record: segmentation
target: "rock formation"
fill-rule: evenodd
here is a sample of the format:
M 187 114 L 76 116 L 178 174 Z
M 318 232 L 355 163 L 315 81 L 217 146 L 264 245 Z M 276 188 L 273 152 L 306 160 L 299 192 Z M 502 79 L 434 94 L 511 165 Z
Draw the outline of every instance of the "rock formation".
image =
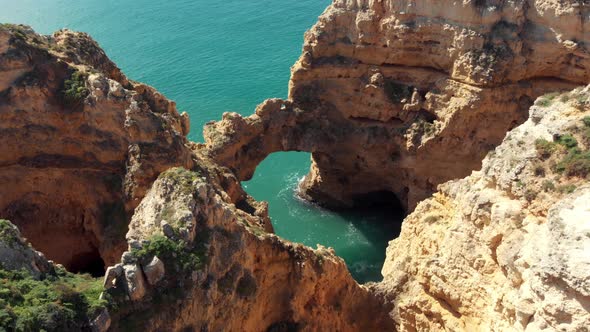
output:
M 461 1 L 337 0 L 329 7 L 306 35 L 302 56 L 292 69 L 289 101 L 278 107 L 281 102 L 271 101 L 259 107 L 255 115 L 244 119 L 233 113 L 206 128 L 205 135 L 212 157 L 236 171 L 241 179 L 248 179 L 260 161 L 271 152 L 295 150 L 313 152 L 311 170 L 303 185 L 304 196 L 327 205 L 353 205 L 356 196 L 372 192 L 387 191 L 395 193 L 403 205 L 411 211 L 417 203 L 434 192 L 437 185 L 449 180 L 463 177 L 479 167 L 486 153 L 499 144 L 508 130 L 525 121 L 529 107 L 538 96 L 547 92 L 567 90 L 588 82 L 590 63 L 586 46 L 588 5 L 577 1 Z
M 192 167 L 190 150 L 187 146 L 188 115 L 178 115 L 174 104 L 150 87 L 142 84 L 129 82 L 92 39 L 88 35 L 64 30 L 49 36 L 39 36 L 27 27 L 7 25 L 0 28 L 0 181 L 3 185 L 0 197 L 0 215 L 16 224 L 27 238 L 50 258 L 75 271 L 100 269 L 99 265 L 116 263 L 126 247 L 125 236 L 128 222 L 135 208 L 160 172 L 172 166 Z
M 92 306 L 86 293 L 75 308 L 85 311 L 68 311 L 72 305 L 63 296 L 78 294 L 78 288 L 95 290 L 96 280 L 71 275 L 59 267 L 59 273 L 41 274 L 32 264 L 54 265 L 19 241 L 26 250 L 15 251 L 0 244 L 1 275 L 11 283 L 37 278 L 40 287 L 55 290 L 55 296 L 43 300 L 62 302 L 57 308 L 43 302 L 32 316 L 41 315 L 24 329 L 123 331 L 141 328 L 148 330 L 337 330 L 344 331 L 394 329 L 388 306 L 367 287 L 358 285 L 347 270 L 345 263 L 330 250 L 321 247 L 316 250 L 287 242 L 273 235 L 266 203 L 257 202 L 247 195 L 233 173 L 210 160 L 199 145 L 186 141 L 188 125 L 186 116 L 179 116 L 173 104 L 150 87 L 127 80 L 87 35 L 63 30 L 50 37 L 38 35 L 25 26 L 0 26 L 0 69 L 3 73 L 0 104 L 3 158 L 0 173 L 4 186 L 0 202 L 0 215 L 11 218 L 29 240 L 50 258 L 74 271 L 93 272 L 94 259 L 102 259 L 108 264 L 100 298 L 96 292 Z M 0 320 L 0 327 L 10 330 L 29 322 L 18 306 L 37 309 L 26 302 L 8 301 L 8 321 Z M 63 318 L 58 324 L 42 315 L 46 309 L 54 316 Z M 15 271 L 24 266 L 32 276 L 22 276 Z M 7 293 L 0 292 L 0 303 L 5 304 Z M 74 288 L 61 291 L 62 281 Z
M 66 271 L 63 266 L 55 265 L 49 261 L 39 252 L 35 251 L 21 235 L 17 228 L 7 220 L 0 219 L 0 328 L 4 331 L 77 331 L 104 330 L 110 324 L 110 317 L 103 301 L 98 298 L 102 290 L 100 281 L 89 276 L 75 275 Z
M 590 196 L 590 87 L 558 96 L 541 98 L 532 109 L 530 119 L 509 133 L 500 146 L 485 158 L 482 169 L 463 179 L 444 184 L 434 196 L 420 203 L 416 209 L 404 222 L 400 237 L 390 242 L 383 270 L 384 280 L 379 286 L 396 305 L 392 315 L 401 331 L 425 330 L 566 331 L 586 331 L 590 325 Z
M 31 242 L 56 264 L 30 248 L 10 223 L 0 219 L 0 284 L 10 292 L 0 291 L 0 328 L 33 323 L 12 306 L 27 306 L 27 295 L 14 295 L 12 283 L 31 282 L 52 292 L 41 305 L 62 320 L 44 320 L 33 328 L 114 331 L 140 330 L 351 331 L 513 330 L 586 331 L 590 323 L 590 185 L 590 88 L 574 88 L 588 83 L 587 21 L 589 4 L 574 0 L 467 1 L 335 0 L 306 35 L 303 54 L 293 68 L 289 100 L 267 99 L 249 118 L 227 112 L 221 121 L 205 126 L 206 144 L 187 142 L 188 117 L 177 113 L 174 104 L 150 87 L 128 80 L 89 36 L 65 30 L 43 37 L 22 26 L 0 25 L 0 178 L 4 186 L 0 198 L 0 218 L 11 219 Z M 295 150 L 312 152 L 311 170 L 302 185 L 302 196 L 329 206 L 354 206 L 364 194 L 392 192 L 410 213 L 398 238 L 389 243 L 382 282 L 360 286 L 352 279 L 342 260 L 321 245 L 316 250 L 275 237 L 265 203 L 255 202 L 239 185 L 270 152 Z M 57 262 L 71 270 L 91 272 L 104 261 L 109 267 L 97 294 L 96 279 L 69 274 Z
M 202 168 L 191 171 L 175 168 L 162 174 L 137 209 L 131 222 L 127 236 L 131 250 L 123 254 L 122 263 L 108 269 L 105 279 L 107 293 L 121 310 L 114 314 L 113 330 L 220 331 L 373 331 L 394 329 L 386 308 L 368 288 L 360 286 L 352 279 L 342 259 L 335 256 L 333 251 L 322 247 L 315 250 L 301 245 L 289 243 L 264 231 L 264 219 L 225 200 L 223 193 L 215 189 L 206 170 Z M 207 164 L 206 160 L 199 160 L 199 165 Z

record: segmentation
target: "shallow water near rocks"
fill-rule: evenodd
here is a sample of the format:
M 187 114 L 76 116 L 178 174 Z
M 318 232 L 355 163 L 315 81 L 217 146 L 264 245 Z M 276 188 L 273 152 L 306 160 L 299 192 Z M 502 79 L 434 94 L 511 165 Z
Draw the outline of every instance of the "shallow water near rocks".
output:
M 255 199 L 269 201 L 269 211 L 277 234 L 292 241 L 302 243 L 314 248 L 319 244 L 334 248 L 337 254 L 345 260 L 353 277 L 359 282 L 378 281 L 382 278 L 380 273 L 385 257 L 385 250 L 389 241 L 399 235 L 403 212 L 394 208 L 370 207 L 360 209 L 337 211 L 327 210 L 298 198 L 296 192 L 299 182 L 309 169 L 310 153 L 288 152 L 272 154 L 259 166 L 252 180 L 243 183 L 244 187 Z
M 165 1 L 143 0 L 132 1 L 106 0 L 101 1 L 89 0 L 70 1 L 62 0 L 0 0 L 0 23 L 21 23 L 30 25 L 38 32 L 47 34 L 64 27 L 89 33 L 98 41 L 108 54 L 131 79 L 147 83 L 177 102 L 179 110 L 189 112 L 192 124 L 190 140 L 202 141 L 201 129 L 207 121 L 220 119 L 223 112 L 232 111 L 247 115 L 251 114 L 257 104 L 270 97 L 286 97 L 291 66 L 300 54 L 304 31 L 311 27 L 331 0 L 229 0 L 221 2 L 198 0 L 175 0 Z M 272 155 L 259 166 L 253 179 L 243 185 L 256 199 L 269 201 L 271 217 L 277 234 L 287 239 L 315 247 L 317 243 L 333 247 L 347 263 L 354 277 L 361 282 L 379 280 L 387 242 L 397 235 L 401 217 L 390 211 L 363 210 L 340 212 L 328 211 L 297 199 L 295 193 L 297 183 L 308 171 L 310 158 L 308 153 L 280 153 Z

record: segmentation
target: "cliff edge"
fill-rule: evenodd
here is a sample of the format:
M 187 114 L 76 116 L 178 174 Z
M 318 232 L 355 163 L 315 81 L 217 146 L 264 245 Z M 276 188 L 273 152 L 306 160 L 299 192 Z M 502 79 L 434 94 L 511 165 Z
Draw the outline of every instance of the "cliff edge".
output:
M 590 100 L 587 28 L 589 5 L 578 1 L 453 1 L 335 0 L 306 35 L 303 53 L 292 69 L 289 100 L 268 99 L 248 118 L 232 112 L 205 127 L 205 145 L 188 142 L 189 118 L 153 88 L 127 79 L 88 35 L 64 30 L 42 37 L 23 25 L 0 25 L 0 177 L 3 186 L 0 198 L 0 216 L 17 225 L 0 219 L 0 325 L 8 330 L 105 330 L 388 331 L 478 330 L 515 331 L 586 331 L 590 323 L 590 184 Z M 328 206 L 354 206 L 372 193 L 391 192 L 408 212 L 400 236 L 389 244 L 381 283 L 359 285 L 330 248 L 296 245 L 274 235 L 266 203 L 253 200 L 240 185 L 271 152 L 296 150 L 312 152 L 311 170 L 302 185 L 301 196 Z
M 589 71 L 587 21 L 588 5 L 577 1 L 353 1 L 339 0 L 332 3 L 320 17 L 318 23 L 306 33 L 302 55 L 292 69 L 289 98 L 283 106 L 271 101 L 260 106 L 254 115 L 244 118 L 235 114 L 227 115 L 221 122 L 205 127 L 205 137 L 212 157 L 221 164 L 232 168 L 241 179 L 250 179 L 256 166 L 270 153 L 278 151 L 307 151 L 312 153 L 311 169 L 302 186 L 302 196 L 328 206 L 352 206 L 362 195 L 383 191 L 393 192 L 410 213 L 418 202 L 434 193 L 439 184 L 469 175 L 472 170 L 479 169 L 486 154 L 500 144 L 506 132 L 527 120 L 528 110 L 536 98 L 548 92 L 566 91 L 588 83 Z

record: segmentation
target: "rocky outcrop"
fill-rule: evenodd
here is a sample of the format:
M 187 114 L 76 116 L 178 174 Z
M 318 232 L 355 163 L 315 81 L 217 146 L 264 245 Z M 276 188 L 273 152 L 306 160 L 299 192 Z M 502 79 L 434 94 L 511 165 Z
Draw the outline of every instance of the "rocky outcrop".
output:
M 120 311 L 114 314 L 113 330 L 131 330 L 268 331 L 364 331 L 393 330 L 393 325 L 385 306 L 366 287 L 360 286 L 353 280 L 342 260 L 334 255 L 334 251 L 321 247 L 316 250 L 300 245 L 290 243 L 264 231 L 265 219 L 224 200 L 224 195 L 213 187 L 207 171 L 201 168 L 190 171 L 178 168 L 169 170 L 161 175 L 135 212 L 127 236 L 131 250 L 123 254 L 122 263 L 109 269 L 105 278 L 106 294 Z M 207 162 L 201 159 L 199 166 Z
M 40 279 L 43 274 L 53 271 L 53 267 L 46 259 L 43 254 L 32 249 L 26 241 L 21 235 L 17 227 L 8 221 L 0 218 L 0 268 L 12 271 L 25 271 L 36 279 Z
M 269 101 L 259 107 L 255 115 L 245 118 L 230 113 L 218 124 L 209 124 L 204 133 L 212 157 L 236 171 L 241 179 L 249 179 L 261 159 L 272 152 L 295 150 L 312 152 L 312 169 L 303 184 L 304 196 L 328 205 L 352 205 L 357 195 L 380 191 L 392 191 L 409 210 L 436 190 L 437 185 L 449 180 L 463 177 L 479 167 L 486 153 L 499 144 L 508 130 L 525 121 L 529 107 L 538 96 L 550 91 L 569 90 L 588 81 L 590 64 L 586 47 L 588 5 L 577 1 L 377 1 L 369 0 L 357 1 L 337 0 L 329 7 L 306 35 L 302 56 L 293 68 L 288 102 Z
M 92 272 L 96 259 L 104 260 L 109 267 L 97 293 L 96 280 L 70 274 L 59 267 L 67 283 L 76 289 L 61 294 L 62 276 L 43 277 L 39 286 L 57 290 L 58 295 L 43 300 L 63 302 L 63 308 L 48 308 L 52 314 L 69 316 L 73 307 L 81 321 L 65 319 L 53 327 L 50 320 L 31 326 L 30 330 L 136 330 L 267 330 L 272 331 L 295 330 L 391 330 L 394 324 L 380 298 L 353 280 L 343 260 L 335 256 L 332 250 L 321 247 L 315 250 L 285 241 L 273 235 L 266 203 L 256 202 L 245 193 L 234 173 L 210 160 L 200 146 L 186 141 L 187 119 L 176 112 L 174 104 L 147 86 L 127 80 L 87 35 L 63 30 L 50 37 L 40 36 L 23 26 L 3 26 L 0 30 L 0 69 L 3 73 L 0 98 L 2 154 L 0 177 L 5 187 L 0 198 L 0 216 L 12 218 L 26 237 L 50 258 L 72 270 Z M 12 314 L 10 322 L 0 321 L 0 327 L 9 329 L 28 317 L 19 311 Z M 15 254 L 0 245 L 0 258 L 12 262 L 18 255 L 32 261 L 36 256 Z M 12 272 L 20 266 L 0 266 L 0 274 L 15 283 L 21 278 Z M 91 290 L 75 306 L 60 297 L 77 292 Z M 18 303 L 44 316 L 46 302 L 40 310 L 26 302 Z
M 500 146 L 485 158 L 482 169 L 463 179 L 444 184 L 434 196 L 420 203 L 416 209 L 404 222 L 400 237 L 390 243 L 382 273 L 386 279 L 379 285 L 394 304 L 393 316 L 400 330 L 414 330 L 586 331 L 590 323 L 590 188 L 587 178 L 590 172 L 590 87 L 559 96 L 553 95 L 539 99 L 526 122 L 509 133 Z
M 88 270 L 87 263 L 100 259 L 110 265 L 101 284 L 69 274 L 28 247 L 24 239 L 0 243 L 0 282 L 34 279 L 63 297 L 48 297 L 37 312 L 56 309 L 64 317 L 83 317 L 78 323 L 63 319 L 63 325 L 98 330 L 308 331 L 553 330 L 585 331 L 590 324 L 589 264 L 590 146 L 590 88 L 579 88 L 563 95 L 543 93 L 570 89 L 588 80 L 588 55 L 585 48 L 587 3 L 575 1 L 334 1 L 307 36 L 304 52 L 293 68 L 289 100 L 268 99 L 248 118 L 231 112 L 205 127 L 206 145 L 187 142 L 188 122 L 167 99 L 148 86 L 129 81 L 87 35 L 63 30 L 50 37 L 38 35 L 23 26 L 0 26 L 0 179 L 4 185 L 0 199 L 0 217 L 12 219 L 40 250 L 72 270 Z M 361 195 L 382 191 L 393 192 L 412 214 L 405 221 L 400 237 L 389 244 L 381 284 L 358 285 L 332 250 L 321 247 L 315 250 L 273 236 L 266 203 L 255 202 L 239 185 L 270 152 L 292 150 L 313 152 L 312 169 L 302 186 L 302 195 L 330 206 L 354 205 Z M 75 289 L 92 289 L 82 298 L 60 288 L 65 282 Z M 0 220 L 0 235 L 18 233 L 12 225 Z M 9 314 L 11 327 L 27 315 Z M 30 306 L 25 296 L 17 305 Z M 80 303 L 56 307 L 73 299 Z M 36 329 L 56 328 L 44 323 Z
M 40 36 L 25 26 L 3 25 L 0 29 L 0 180 L 2 187 L 0 198 L 0 216 L 12 220 L 33 244 L 50 258 L 75 271 L 87 271 L 100 273 L 101 266 L 115 264 L 126 247 L 124 235 L 131 215 L 159 173 L 172 166 L 192 167 L 191 153 L 185 136 L 189 130 L 187 114 L 179 115 L 174 104 L 150 87 L 137 83 L 130 83 L 91 38 L 85 34 L 62 30 L 51 36 Z

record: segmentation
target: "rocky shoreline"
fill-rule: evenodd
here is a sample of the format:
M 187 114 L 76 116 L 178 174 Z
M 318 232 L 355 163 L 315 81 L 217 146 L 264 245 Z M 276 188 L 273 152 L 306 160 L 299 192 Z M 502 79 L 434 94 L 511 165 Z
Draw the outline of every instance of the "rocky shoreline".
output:
M 248 118 L 232 112 L 204 128 L 204 145 L 188 141 L 189 117 L 153 88 L 128 79 L 87 34 L 63 30 L 46 37 L 20 25 L 0 25 L 0 219 L 0 326 L 7 330 L 218 331 L 475 331 L 587 331 L 590 321 L 590 121 L 589 60 L 586 19 L 590 6 L 574 1 L 363 1 L 335 0 L 306 35 L 302 55 L 292 69 L 289 100 L 268 99 Z M 328 248 L 312 249 L 274 236 L 266 203 L 253 200 L 241 187 L 264 158 L 277 151 L 311 151 L 312 167 L 302 184 L 302 197 L 329 207 L 352 207 L 376 192 L 391 193 L 408 212 L 399 238 L 391 240 L 382 272 L 384 281 L 360 285 L 354 281 L 341 258 Z M 70 272 L 91 273 L 95 278 Z

